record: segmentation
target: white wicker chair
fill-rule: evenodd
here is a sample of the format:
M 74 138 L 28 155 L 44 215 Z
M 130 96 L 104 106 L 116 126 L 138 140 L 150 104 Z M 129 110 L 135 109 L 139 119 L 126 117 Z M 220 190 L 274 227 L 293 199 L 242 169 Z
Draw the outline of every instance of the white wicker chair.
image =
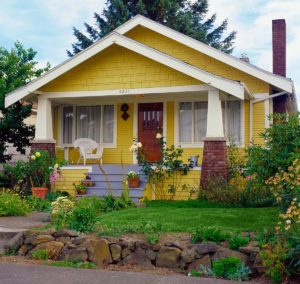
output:
M 99 160 L 99 163 L 102 164 L 103 146 L 102 146 L 95 141 L 91 139 L 87 138 L 80 138 L 75 141 L 74 142 L 74 146 L 75 148 L 79 148 L 80 156 L 79 160 L 78 160 L 77 164 L 79 164 L 80 160 L 84 160 L 84 165 L 86 165 L 86 160 L 90 159 L 93 160 Z

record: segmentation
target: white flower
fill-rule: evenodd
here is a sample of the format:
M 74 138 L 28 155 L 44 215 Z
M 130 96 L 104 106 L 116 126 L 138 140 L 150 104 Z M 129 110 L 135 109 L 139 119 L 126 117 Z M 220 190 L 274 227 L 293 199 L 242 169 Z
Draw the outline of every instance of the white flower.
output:
M 133 153 L 137 150 L 138 146 L 137 148 L 137 145 L 134 144 L 130 146 L 129 151 Z
M 156 134 L 156 139 L 161 139 L 162 137 L 163 136 L 159 133 Z
M 291 224 L 291 220 L 287 219 L 289 220 L 286 220 L 286 224 Z
M 138 142 L 137 145 L 138 148 L 141 148 L 142 147 L 142 143 L 140 142 Z

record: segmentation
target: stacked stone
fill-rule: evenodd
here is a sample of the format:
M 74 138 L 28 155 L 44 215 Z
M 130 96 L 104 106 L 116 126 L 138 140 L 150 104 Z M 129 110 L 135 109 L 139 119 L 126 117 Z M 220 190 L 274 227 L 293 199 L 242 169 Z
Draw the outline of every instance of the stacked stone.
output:
M 78 261 L 82 262 L 87 261 L 96 263 L 100 268 L 110 264 L 117 265 L 137 265 L 148 268 L 158 267 L 183 270 L 188 272 L 194 269 L 199 269 L 200 264 L 211 269 L 212 261 L 227 257 L 234 256 L 238 258 L 255 271 L 255 267 L 259 271 L 264 271 L 258 256 L 260 250 L 257 242 L 251 240 L 247 247 L 242 247 L 239 251 L 235 251 L 226 247 L 226 241 L 222 246 L 212 242 L 207 242 L 192 244 L 190 240 L 172 241 L 166 241 L 156 244 L 152 244 L 142 239 L 130 237 L 114 238 L 110 237 L 106 238 L 97 237 L 90 235 L 80 234 L 74 231 L 64 229 L 60 230 L 51 229 L 43 231 L 31 231 L 19 233 L 10 241 L 9 248 L 14 248 L 18 250 L 18 255 L 31 258 L 33 253 L 38 250 L 47 250 L 49 259 L 56 260 Z

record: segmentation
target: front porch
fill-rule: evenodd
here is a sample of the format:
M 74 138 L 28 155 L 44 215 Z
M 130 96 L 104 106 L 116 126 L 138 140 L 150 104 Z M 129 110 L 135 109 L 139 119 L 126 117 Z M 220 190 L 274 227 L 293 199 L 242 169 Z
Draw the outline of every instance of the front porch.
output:
M 235 97 L 220 91 L 208 85 L 195 85 L 191 86 L 185 86 L 158 88 L 136 89 L 109 91 L 105 93 L 90 91 L 72 93 L 66 92 L 41 94 L 38 99 L 38 115 L 36 129 L 36 136 L 32 146 L 35 150 L 40 145 L 44 146 L 49 143 L 60 159 L 66 159 L 72 164 L 76 164 L 79 157 L 78 150 L 73 148 L 73 143 L 77 138 L 88 137 L 103 145 L 104 149 L 103 158 L 103 164 L 137 164 L 136 157 L 129 150 L 135 136 L 149 152 L 158 151 L 153 146 L 156 142 L 155 138 L 157 133 L 161 133 L 168 145 L 182 146 L 184 153 L 183 158 L 185 162 L 192 156 L 199 156 L 199 165 L 202 164 L 205 141 L 225 141 L 225 135 L 232 133 L 240 145 L 244 145 L 245 137 L 244 127 L 247 122 L 245 114 L 244 101 L 240 100 Z M 153 110 L 146 108 L 141 110 L 140 105 L 155 106 Z M 140 135 L 148 130 L 148 135 Z M 161 109 L 156 108 L 159 103 Z

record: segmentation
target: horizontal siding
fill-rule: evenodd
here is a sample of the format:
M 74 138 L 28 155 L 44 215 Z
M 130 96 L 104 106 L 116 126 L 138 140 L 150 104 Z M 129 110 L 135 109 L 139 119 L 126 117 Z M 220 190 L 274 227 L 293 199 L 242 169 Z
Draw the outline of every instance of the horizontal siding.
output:
M 239 70 L 195 50 L 189 47 L 175 41 L 156 32 L 150 30 L 144 27 L 138 26 L 125 35 L 129 37 L 144 44 L 159 50 L 183 61 L 191 64 L 214 74 L 234 80 L 239 81 L 246 83 L 251 92 L 256 93 L 269 93 L 269 86 L 267 83 Z
M 41 91 L 49 92 L 80 91 L 110 90 L 117 89 L 146 88 L 159 87 L 165 87 L 200 84 L 201 82 L 166 66 L 119 46 L 115 45 L 108 48 L 56 79 L 41 88 Z
M 78 170 L 74 169 L 63 169 L 65 170 L 61 170 L 62 178 L 63 179 L 58 180 L 55 185 L 55 191 L 64 191 L 68 192 L 72 197 L 76 196 L 76 191 L 74 187 L 74 183 L 76 184 L 78 183 L 85 178 L 88 171 L 87 169 L 82 169 Z
M 190 191 L 192 187 L 199 187 L 200 181 L 201 171 L 199 170 L 191 170 L 186 176 L 182 176 L 179 190 L 178 188 L 174 197 L 171 194 L 167 193 L 168 185 L 173 183 L 172 179 L 166 180 L 164 184 L 165 199 L 184 200 L 186 200 L 190 198 L 193 199 L 197 198 L 197 193 L 192 195 L 191 196 L 189 191 Z M 144 198 L 151 200 L 159 199 L 157 195 L 155 198 L 155 194 L 152 190 L 152 186 L 148 183 L 145 191 L 144 192 Z M 185 185 L 184 184 L 188 186 L 188 190 L 182 190 L 182 185 Z
M 264 142 L 262 138 L 260 137 L 260 133 L 262 133 L 264 131 L 265 127 L 265 116 L 264 101 L 261 102 L 253 104 L 253 143 L 256 144 L 263 144 Z

